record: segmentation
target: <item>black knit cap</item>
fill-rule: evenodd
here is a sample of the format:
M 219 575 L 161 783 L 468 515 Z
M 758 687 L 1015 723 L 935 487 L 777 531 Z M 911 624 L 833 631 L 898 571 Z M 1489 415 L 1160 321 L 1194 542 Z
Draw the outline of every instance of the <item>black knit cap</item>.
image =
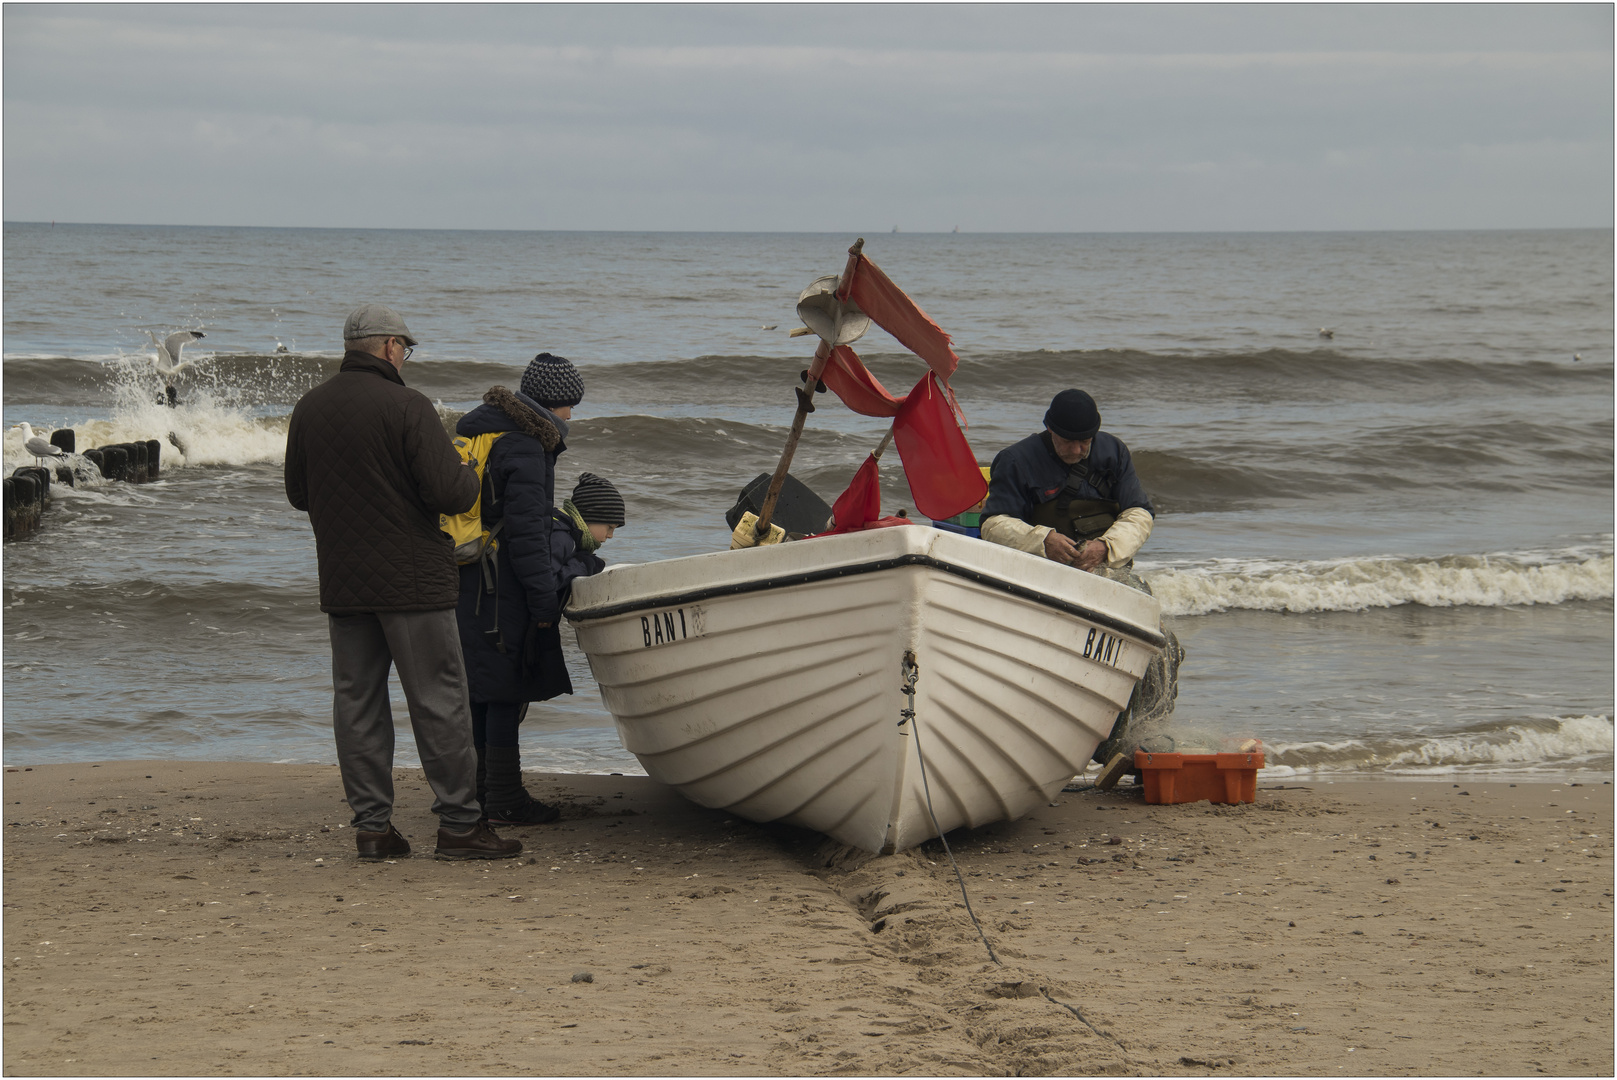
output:
M 1068 389 L 1056 394 L 1044 418 L 1044 425 L 1055 434 L 1065 439 L 1082 441 L 1093 438 L 1100 428 L 1101 418 L 1096 404 L 1089 394 L 1077 389 Z
M 626 524 L 624 500 L 611 482 L 592 473 L 584 472 L 572 492 L 571 500 L 587 524 L 604 524 L 617 528 Z
M 547 408 L 579 405 L 584 394 L 584 385 L 581 377 L 572 363 L 565 358 L 541 352 L 527 366 L 520 385 L 522 393 Z

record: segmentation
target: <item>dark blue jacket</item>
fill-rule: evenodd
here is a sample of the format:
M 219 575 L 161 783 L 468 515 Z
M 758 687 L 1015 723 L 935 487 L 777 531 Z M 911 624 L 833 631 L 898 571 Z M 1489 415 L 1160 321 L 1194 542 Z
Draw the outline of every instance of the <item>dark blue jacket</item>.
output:
M 987 501 L 982 512 L 983 519 L 997 515 L 1008 515 L 1029 523 L 1035 507 L 1055 498 L 1066 486 L 1071 468 L 1056 455 L 1046 431 L 1029 436 L 998 453 L 993 461 Z M 1085 462 L 1090 478 L 1078 485 L 1078 498 L 1115 501 L 1121 509 L 1141 507 L 1154 515 L 1154 510 L 1145 491 L 1135 473 L 1128 447 L 1119 439 L 1103 431 L 1096 434 Z
M 484 398 L 484 404 L 463 416 L 455 428 L 458 435 L 470 437 L 497 431 L 505 432 L 494 444 L 486 464 L 482 512 L 485 526 L 503 520 L 493 564 L 496 571 L 495 592 L 486 592 L 482 563 L 461 567 L 457 613 L 471 699 L 506 702 L 537 701 L 572 692 L 557 628 L 561 608 L 552 548 L 556 456 L 565 450 L 566 423 L 530 398 L 502 387 L 493 387 Z
M 577 578 L 598 573 L 606 567 L 604 561 L 592 552 L 584 549 L 582 529 L 564 507 L 552 510 L 551 549 L 553 570 L 556 576 L 559 602 L 564 608 L 569 599 L 572 584 Z

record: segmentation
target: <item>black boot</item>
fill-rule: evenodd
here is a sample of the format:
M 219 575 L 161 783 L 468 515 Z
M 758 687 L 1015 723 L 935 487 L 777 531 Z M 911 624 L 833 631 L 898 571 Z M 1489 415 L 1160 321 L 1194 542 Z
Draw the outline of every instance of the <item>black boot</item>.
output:
M 476 745 L 476 797 L 482 812 L 482 820 L 486 822 L 488 818 L 487 803 L 487 761 L 485 745 Z
M 509 748 L 488 746 L 486 750 L 487 796 L 484 806 L 490 824 L 506 826 L 544 824 L 559 818 L 559 809 L 533 799 L 522 784 L 520 766 L 520 749 L 513 747 Z

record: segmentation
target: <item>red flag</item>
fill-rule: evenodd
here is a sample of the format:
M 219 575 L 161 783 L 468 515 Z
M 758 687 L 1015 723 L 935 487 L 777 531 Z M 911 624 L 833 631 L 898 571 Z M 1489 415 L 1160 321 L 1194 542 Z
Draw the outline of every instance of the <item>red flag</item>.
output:
M 879 381 L 871 374 L 851 348 L 844 346 L 835 349 L 821 376 L 822 381 L 854 412 L 867 416 L 886 417 L 896 415 L 904 400 L 891 395 Z
M 869 259 L 861 254 L 850 282 L 845 279 L 837 293 L 839 299 L 853 299 L 864 313 L 906 347 L 926 361 L 945 382 L 957 368 L 959 361 L 952 349 L 950 337 L 935 323 Z
M 917 509 L 933 520 L 947 519 L 972 507 L 986 496 L 986 483 L 953 408 L 946 386 L 931 373 L 926 373 L 907 396 L 893 423 L 894 438 Z
M 830 534 L 861 530 L 867 523 L 881 518 L 881 497 L 877 460 L 874 455 L 868 455 L 844 493 L 836 499 L 833 505 L 834 526 Z

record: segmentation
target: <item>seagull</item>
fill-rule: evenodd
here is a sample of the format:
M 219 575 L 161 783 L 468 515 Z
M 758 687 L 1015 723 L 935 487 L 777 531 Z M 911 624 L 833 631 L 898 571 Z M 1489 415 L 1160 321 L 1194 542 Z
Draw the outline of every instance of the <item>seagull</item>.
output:
M 778 326 L 778 324 L 770 324 L 768 325 L 762 325 L 760 329 L 767 331 L 776 329 Z
M 34 436 L 27 439 L 25 443 L 25 448 L 38 459 L 58 457 L 62 456 L 63 452 L 61 448 L 38 436 Z
M 277 342 L 275 350 L 275 353 L 280 354 L 284 354 L 289 352 L 288 347 L 283 343 Z
M 1581 361 L 1581 354 L 1574 353 L 1573 361 L 1577 362 Z
M 1329 340 L 1334 338 L 1334 329 L 1326 328 L 1320 328 L 1317 335 L 1321 338 Z
M 178 403 L 175 377 L 189 364 L 181 362 L 180 356 L 184 345 L 192 341 L 206 337 L 201 331 L 176 331 L 160 341 L 154 332 L 147 330 L 147 335 L 159 353 L 154 362 L 158 373 L 165 379 L 165 398 L 160 398 L 158 403 L 175 408 Z M 167 365 L 163 362 L 166 357 Z
M 164 376 L 167 382 L 172 385 L 173 377 L 179 373 L 187 364 L 181 362 L 181 352 L 184 345 L 192 341 L 206 337 L 201 331 L 177 331 L 160 340 L 153 331 L 145 331 L 152 343 L 160 352 L 155 362 L 158 373 Z M 163 363 L 166 357 L 167 364 Z

